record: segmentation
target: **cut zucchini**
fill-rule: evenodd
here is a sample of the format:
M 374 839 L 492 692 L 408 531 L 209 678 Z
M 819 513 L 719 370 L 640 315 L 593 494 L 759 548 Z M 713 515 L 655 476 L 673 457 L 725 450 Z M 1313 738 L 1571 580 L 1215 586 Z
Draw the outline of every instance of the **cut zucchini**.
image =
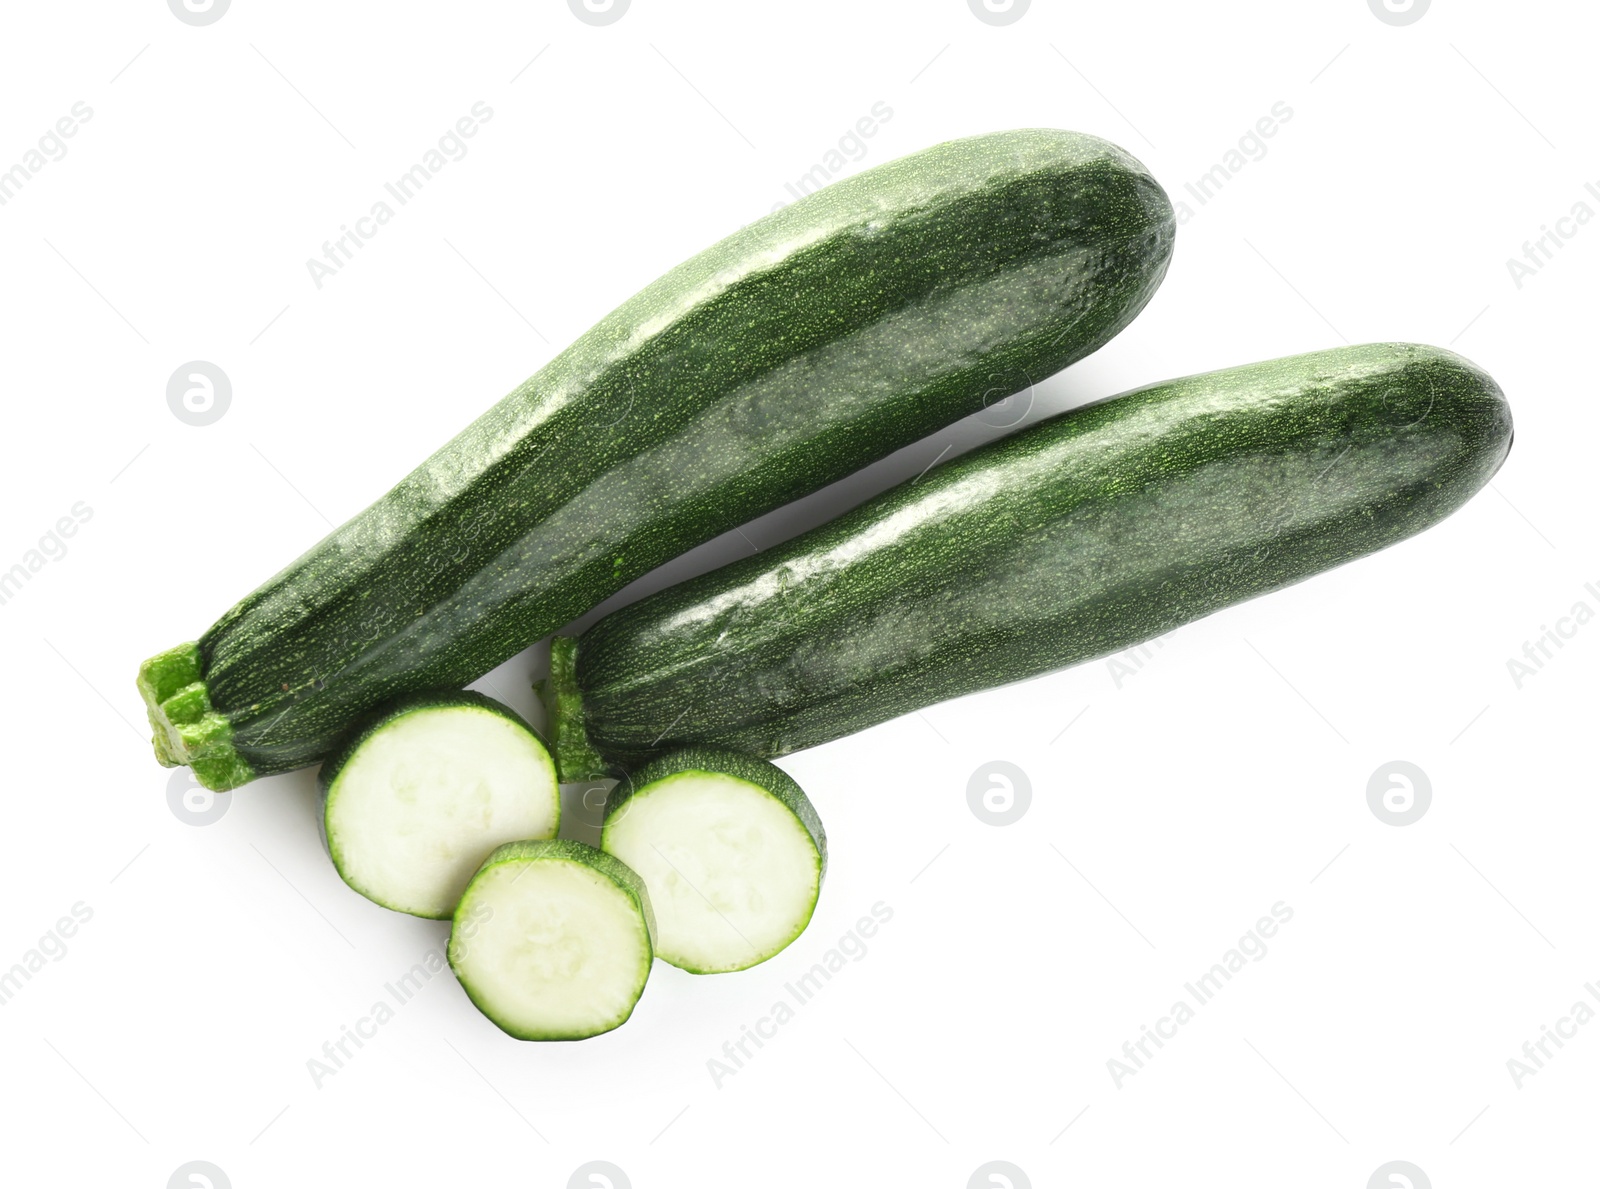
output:
M 647 981 L 653 957 L 651 909 L 643 880 L 618 859 L 592 847 L 570 840 L 511 842 L 496 849 L 473 878 L 456 909 L 448 951 L 449 962 L 474 1005 L 507 1034 L 525 1040 L 580 1040 L 609 1031 L 627 1021 Z
M 338 873 L 351 888 L 382 906 L 421 917 L 449 919 L 466 887 L 487 856 L 504 842 L 554 837 L 559 826 L 560 792 L 551 756 L 533 729 L 506 706 L 473 692 L 426 695 L 393 704 L 357 733 L 323 765 L 319 778 L 323 796 L 323 828 Z
M 664 756 L 618 784 L 608 798 L 601 846 L 637 872 L 650 890 L 658 927 L 656 953 L 665 961 L 696 974 L 736 971 L 753 966 L 783 950 L 806 928 L 815 908 L 826 864 L 826 839 L 820 819 L 804 792 L 785 772 L 768 762 L 730 751 L 698 747 Z

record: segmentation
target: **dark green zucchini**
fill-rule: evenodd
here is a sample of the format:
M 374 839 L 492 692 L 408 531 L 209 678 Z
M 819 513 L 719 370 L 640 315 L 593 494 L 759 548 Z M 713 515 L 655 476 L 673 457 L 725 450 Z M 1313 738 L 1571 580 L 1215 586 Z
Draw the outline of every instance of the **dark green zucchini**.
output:
M 1028 386 L 1105 344 L 1145 306 L 1164 274 L 1172 246 L 1174 213 L 1159 184 L 1126 152 L 1095 138 L 1055 130 L 1023 130 L 953 141 L 838 182 L 751 225 L 673 270 L 621 306 L 379 500 L 230 610 L 198 640 L 147 660 L 139 679 L 162 763 L 188 765 L 213 790 L 316 762 L 370 708 L 404 692 L 465 684 L 674 556 Z
M 933 703 L 1115 652 L 1231 604 L 1273 590 L 1399 541 L 1443 519 L 1486 483 L 1505 458 L 1513 434 L 1510 413 L 1498 385 L 1466 360 L 1433 347 L 1387 344 L 1332 350 L 1162 383 L 1048 420 L 943 465 L 808 533 L 740 562 L 650 596 L 601 619 L 576 640 L 556 637 L 546 695 L 562 780 L 634 765 L 667 748 L 714 744 L 772 758 L 833 739 Z

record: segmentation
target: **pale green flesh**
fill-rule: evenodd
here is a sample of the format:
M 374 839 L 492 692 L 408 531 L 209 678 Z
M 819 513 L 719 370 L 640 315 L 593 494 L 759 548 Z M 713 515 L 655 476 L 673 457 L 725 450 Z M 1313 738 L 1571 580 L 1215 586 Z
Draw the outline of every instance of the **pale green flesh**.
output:
M 554 837 L 559 823 L 559 789 L 551 757 L 534 734 L 505 716 L 474 707 L 450 706 L 412 710 L 376 731 L 347 760 L 330 786 L 325 819 L 330 851 L 342 878 L 359 893 L 390 909 L 431 918 L 449 917 L 477 869 L 498 845 L 511 841 Z
M 691 771 L 670 776 L 635 792 L 606 823 L 602 847 L 632 868 L 646 883 L 657 924 L 656 954 L 665 961 L 697 974 L 746 969 L 775 955 L 803 931 L 815 907 L 821 880 L 821 859 L 810 835 L 791 809 L 759 786 L 721 773 Z
M 522 1039 L 579 1039 L 611 1030 L 627 1020 L 645 985 L 653 955 L 647 926 L 636 902 L 610 879 L 582 863 L 563 859 L 497 863 L 483 870 L 473 882 L 456 920 L 475 922 L 469 937 L 459 925 L 451 940 L 451 964 L 479 1010 L 507 1032 Z

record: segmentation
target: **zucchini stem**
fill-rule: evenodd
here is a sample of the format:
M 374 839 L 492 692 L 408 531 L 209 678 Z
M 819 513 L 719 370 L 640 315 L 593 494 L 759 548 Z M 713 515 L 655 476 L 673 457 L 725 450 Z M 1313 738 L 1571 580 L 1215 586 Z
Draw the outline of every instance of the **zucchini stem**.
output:
M 227 717 L 213 709 L 207 686 L 201 676 L 201 658 L 197 642 L 188 642 L 147 659 L 139 668 L 138 687 L 151 723 L 155 756 L 164 767 L 190 766 L 198 783 L 212 791 L 226 791 L 250 781 L 256 774 L 234 747 L 232 727 Z
M 574 637 L 555 635 L 551 642 L 549 679 L 534 683 L 546 709 L 550 749 L 556 764 L 559 781 L 563 783 L 603 778 L 612 774 L 610 767 L 590 742 L 584 719 L 583 697 L 577 679 L 578 640 Z

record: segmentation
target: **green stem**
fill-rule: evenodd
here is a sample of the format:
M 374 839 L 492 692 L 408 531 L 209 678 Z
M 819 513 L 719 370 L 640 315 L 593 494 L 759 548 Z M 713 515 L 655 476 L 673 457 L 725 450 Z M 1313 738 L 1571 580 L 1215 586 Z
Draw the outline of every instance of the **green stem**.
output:
M 205 682 L 201 676 L 201 659 L 197 643 L 189 642 L 156 655 L 140 665 L 137 683 L 151 723 L 155 756 L 164 767 L 189 765 L 200 784 L 214 791 L 226 791 L 254 779 L 254 771 L 234 748 L 230 720 L 213 708 Z
M 560 781 L 564 783 L 601 778 L 610 774 L 608 764 L 589 741 L 584 720 L 583 700 L 576 673 L 578 643 L 577 638 L 557 635 L 552 640 L 550 654 L 550 676 L 546 681 L 535 683 L 546 709 L 550 745 Z

